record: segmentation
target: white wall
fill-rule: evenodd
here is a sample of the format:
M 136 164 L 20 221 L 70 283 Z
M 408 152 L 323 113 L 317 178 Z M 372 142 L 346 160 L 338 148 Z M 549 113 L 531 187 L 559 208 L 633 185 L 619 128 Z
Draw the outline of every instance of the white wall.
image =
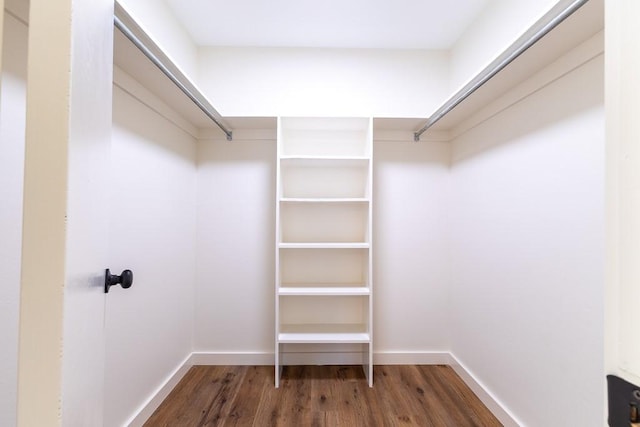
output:
M 223 116 L 352 116 L 407 117 L 426 117 L 447 93 L 448 56 L 444 51 L 353 49 L 250 48 L 200 48 L 199 63 L 200 87 Z
M 449 89 L 453 93 L 485 67 L 521 35 L 559 0 L 490 0 L 482 11 L 454 44 L 450 51 L 450 72 Z
M 600 425 L 603 415 L 604 172 L 603 60 L 601 55 L 461 136 L 453 142 L 451 223 L 452 227 L 452 308 L 450 318 L 452 330 L 452 351 L 459 361 L 526 426 Z
M 186 31 L 173 14 L 170 8 L 164 1 L 150 0 L 117 0 L 155 42 L 167 54 L 183 73 L 194 81 L 198 79 L 197 60 L 197 48 Z
M 133 271 L 134 281 L 131 289 L 113 288 L 107 296 L 106 316 L 105 426 L 120 426 L 130 419 L 184 361 L 192 350 L 195 267 L 196 187 L 196 144 L 194 138 L 118 87 L 114 85 L 113 122 L 110 184 L 110 244 L 109 267 L 115 275 L 128 268 Z
M 273 140 L 244 141 L 234 139 L 232 143 L 204 140 L 198 143 L 198 185 L 197 288 L 195 310 L 195 350 L 204 352 L 273 353 L 274 331 L 275 229 L 275 200 L 276 146 Z
M 0 370 L 0 425 L 11 426 L 16 424 L 17 361 L 18 355 L 18 315 L 20 288 L 20 272 L 24 158 L 26 102 L 27 44 L 27 26 L 5 12 L 4 17 L 4 44 L 2 48 L 2 69 L 0 93 L 0 157 L 2 164 L 0 171 L 0 241 L 0 274 L 2 278 L 2 285 L 0 293 Z
M 448 323 L 449 300 L 448 296 L 449 268 L 448 237 L 448 211 L 450 147 L 448 143 L 425 141 L 421 143 L 395 141 L 391 142 L 374 142 L 374 252 L 374 353 L 392 353 L 448 351 L 450 330 Z

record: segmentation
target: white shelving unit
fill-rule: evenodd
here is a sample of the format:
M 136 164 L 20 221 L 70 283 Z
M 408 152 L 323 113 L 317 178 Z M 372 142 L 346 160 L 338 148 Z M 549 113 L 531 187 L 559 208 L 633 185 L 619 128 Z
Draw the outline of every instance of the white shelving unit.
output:
M 372 118 L 278 118 L 278 144 L 276 222 L 276 267 L 275 384 L 278 388 L 283 365 L 287 364 L 287 353 L 295 351 L 294 346 L 308 344 L 331 344 L 333 352 L 340 345 L 357 345 L 361 354 L 364 372 L 371 387 L 373 379 L 372 345 Z

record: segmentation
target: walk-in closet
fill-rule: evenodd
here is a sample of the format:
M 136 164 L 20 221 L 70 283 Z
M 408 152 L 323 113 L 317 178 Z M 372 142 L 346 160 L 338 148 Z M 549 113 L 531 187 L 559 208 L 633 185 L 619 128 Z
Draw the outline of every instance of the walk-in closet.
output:
M 640 6 L 632 0 L 482 0 L 430 1 L 225 2 L 194 0 L 3 0 L 0 96 L 0 263 L 0 426 L 392 425 L 565 427 L 629 425 L 640 402 L 640 344 L 634 326 L 640 321 L 638 185 L 640 88 L 636 76 L 640 61 Z

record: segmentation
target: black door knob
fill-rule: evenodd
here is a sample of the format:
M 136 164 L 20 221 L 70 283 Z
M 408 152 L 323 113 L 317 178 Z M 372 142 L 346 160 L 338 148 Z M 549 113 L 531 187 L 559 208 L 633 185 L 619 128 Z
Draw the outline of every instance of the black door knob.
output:
M 115 285 L 120 284 L 122 288 L 127 289 L 132 286 L 133 278 L 133 274 L 131 270 L 126 270 L 122 271 L 121 275 L 115 275 L 111 274 L 109 269 L 106 269 L 105 274 L 105 279 L 104 292 L 108 293 L 110 287 Z

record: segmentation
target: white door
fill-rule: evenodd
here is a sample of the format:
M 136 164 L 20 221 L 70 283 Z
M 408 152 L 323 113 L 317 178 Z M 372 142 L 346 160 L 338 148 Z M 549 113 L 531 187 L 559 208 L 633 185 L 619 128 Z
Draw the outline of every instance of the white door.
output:
M 113 13 L 113 0 L 31 0 L 29 16 L 26 135 L 18 387 L 17 426 L 99 426 L 103 425 L 104 375 L 104 270 L 107 266 L 108 238 L 108 182 L 110 156 Z

